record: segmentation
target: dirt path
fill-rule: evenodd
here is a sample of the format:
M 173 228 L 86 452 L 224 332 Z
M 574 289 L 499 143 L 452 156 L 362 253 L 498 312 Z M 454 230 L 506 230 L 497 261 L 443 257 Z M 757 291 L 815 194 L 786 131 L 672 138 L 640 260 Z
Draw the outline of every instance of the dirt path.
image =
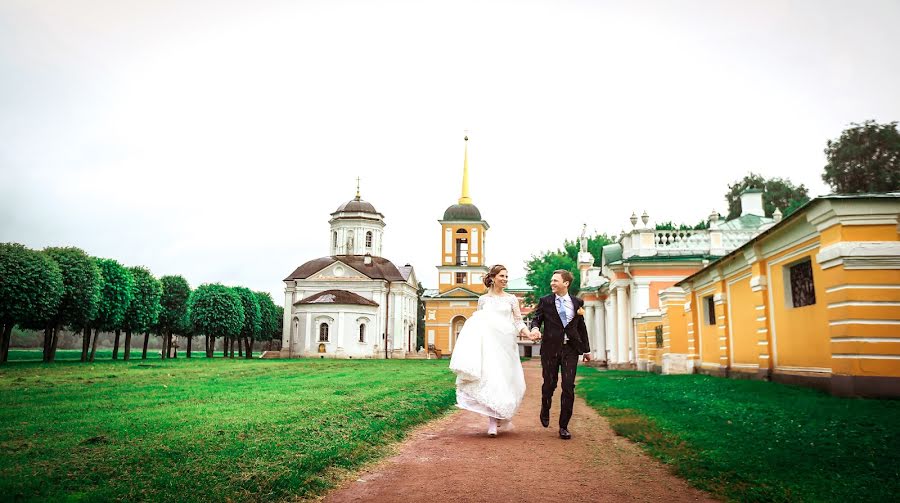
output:
M 525 501 L 536 502 L 617 501 L 676 502 L 717 501 L 670 473 L 667 468 L 641 451 L 637 446 L 613 433 L 607 422 L 580 398 L 576 398 L 573 417 L 569 425 L 573 438 L 567 442 L 558 438 L 559 388 L 555 395 L 550 428 L 542 428 L 539 421 L 541 371 L 538 361 L 524 363 L 527 389 L 523 404 L 514 420 L 512 429 L 492 439 L 486 435 L 487 420 L 482 416 L 466 411 L 459 411 L 415 430 L 399 448 L 397 454 L 362 472 L 326 496 L 326 502 L 490 502 Z

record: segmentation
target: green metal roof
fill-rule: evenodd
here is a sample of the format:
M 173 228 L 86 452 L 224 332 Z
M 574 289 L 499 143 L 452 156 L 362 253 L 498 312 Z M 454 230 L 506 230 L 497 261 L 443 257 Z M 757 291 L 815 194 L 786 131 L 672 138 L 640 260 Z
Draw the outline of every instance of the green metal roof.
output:
M 602 257 L 604 257 L 607 264 L 613 263 L 617 261 L 621 261 L 622 257 L 622 245 L 619 243 L 614 243 L 606 245 L 602 248 Z
M 533 289 L 527 282 L 525 277 L 512 279 L 508 282 L 506 290 L 509 291 L 532 291 Z
M 719 230 L 756 230 L 763 225 L 774 222 L 774 219 L 750 214 L 741 216 L 718 225 Z

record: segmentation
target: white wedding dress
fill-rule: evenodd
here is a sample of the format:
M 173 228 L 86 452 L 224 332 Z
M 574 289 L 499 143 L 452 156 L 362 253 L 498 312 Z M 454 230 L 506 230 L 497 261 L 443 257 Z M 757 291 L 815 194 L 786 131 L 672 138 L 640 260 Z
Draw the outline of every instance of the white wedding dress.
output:
M 505 292 L 502 296 L 484 295 L 479 298 L 477 310 L 465 323 L 455 344 L 450 362 L 450 369 L 457 374 L 457 407 L 502 420 L 511 419 L 521 403 L 525 390 L 524 374 L 518 352 L 517 336 L 521 329 L 525 328 L 516 297 Z

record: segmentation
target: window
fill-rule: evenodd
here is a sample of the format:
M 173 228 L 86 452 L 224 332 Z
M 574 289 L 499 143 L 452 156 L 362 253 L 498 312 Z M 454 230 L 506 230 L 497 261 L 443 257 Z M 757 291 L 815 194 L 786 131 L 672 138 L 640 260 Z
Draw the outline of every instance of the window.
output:
M 329 327 L 327 323 L 321 323 L 319 329 L 319 342 L 329 342 Z
M 813 276 L 811 264 L 811 260 L 808 259 L 802 262 L 789 266 L 788 265 L 791 305 L 796 308 L 816 304 Z
M 703 302 L 705 310 L 707 325 L 716 325 L 716 318 L 714 297 L 711 295 L 703 298 Z
M 657 325 L 654 330 L 655 330 L 655 340 L 657 348 L 662 348 L 664 343 L 663 334 L 663 325 Z
M 456 284 L 465 284 L 466 282 L 466 273 L 464 272 L 457 272 L 456 275 Z
M 456 252 L 457 260 L 456 265 L 466 266 L 468 262 L 468 240 L 464 238 L 456 239 Z
M 365 244 L 366 248 L 371 248 L 372 246 L 372 240 L 373 236 L 371 231 L 367 231 L 366 233 L 365 240 Z
M 366 324 L 360 324 L 359 329 L 359 342 L 364 344 L 365 340 Z
M 333 247 L 337 248 L 338 238 L 338 234 L 339 233 L 335 232 L 333 234 Z

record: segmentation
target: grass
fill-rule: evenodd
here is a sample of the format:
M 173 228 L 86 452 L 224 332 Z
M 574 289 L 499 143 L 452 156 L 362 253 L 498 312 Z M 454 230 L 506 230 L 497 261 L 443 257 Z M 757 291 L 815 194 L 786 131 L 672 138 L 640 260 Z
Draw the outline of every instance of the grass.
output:
M 637 442 L 653 455 L 672 466 L 677 474 L 698 487 L 727 500 L 752 502 L 761 501 L 893 501 L 900 492 L 900 401 L 838 398 L 815 390 L 766 382 L 717 378 L 699 375 L 662 376 L 644 372 L 606 371 L 580 367 L 579 395 L 608 419 L 617 433 Z
M 10 362 L 41 362 L 43 355 L 42 350 L 36 349 L 10 349 L 8 358 Z M 56 361 L 80 361 L 81 353 L 81 349 L 73 350 L 69 350 L 57 349 Z M 95 356 L 95 363 L 99 360 L 112 360 L 112 349 L 97 349 Z M 159 349 L 148 348 L 147 359 L 159 360 L 161 355 Z M 131 347 L 131 360 L 140 360 L 142 353 L 142 347 Z M 202 347 L 198 350 L 192 350 L 191 358 L 205 358 L 205 353 Z M 186 352 L 179 348 L 178 359 L 185 358 Z M 119 361 L 124 357 L 124 348 L 120 347 L 119 354 Z M 220 350 L 215 353 L 215 357 L 221 357 L 222 353 Z M 260 356 L 261 352 L 254 351 L 253 356 L 256 357 Z M 234 358 L 238 358 L 237 351 Z
M 316 496 L 333 485 L 339 474 L 386 453 L 388 444 L 401 439 L 409 428 L 443 413 L 454 403 L 454 380 L 444 361 L 183 359 L 171 360 L 81 363 L 12 363 L 0 368 L 0 499 L 41 501 L 118 500 L 185 501 L 226 501 L 289 500 Z

